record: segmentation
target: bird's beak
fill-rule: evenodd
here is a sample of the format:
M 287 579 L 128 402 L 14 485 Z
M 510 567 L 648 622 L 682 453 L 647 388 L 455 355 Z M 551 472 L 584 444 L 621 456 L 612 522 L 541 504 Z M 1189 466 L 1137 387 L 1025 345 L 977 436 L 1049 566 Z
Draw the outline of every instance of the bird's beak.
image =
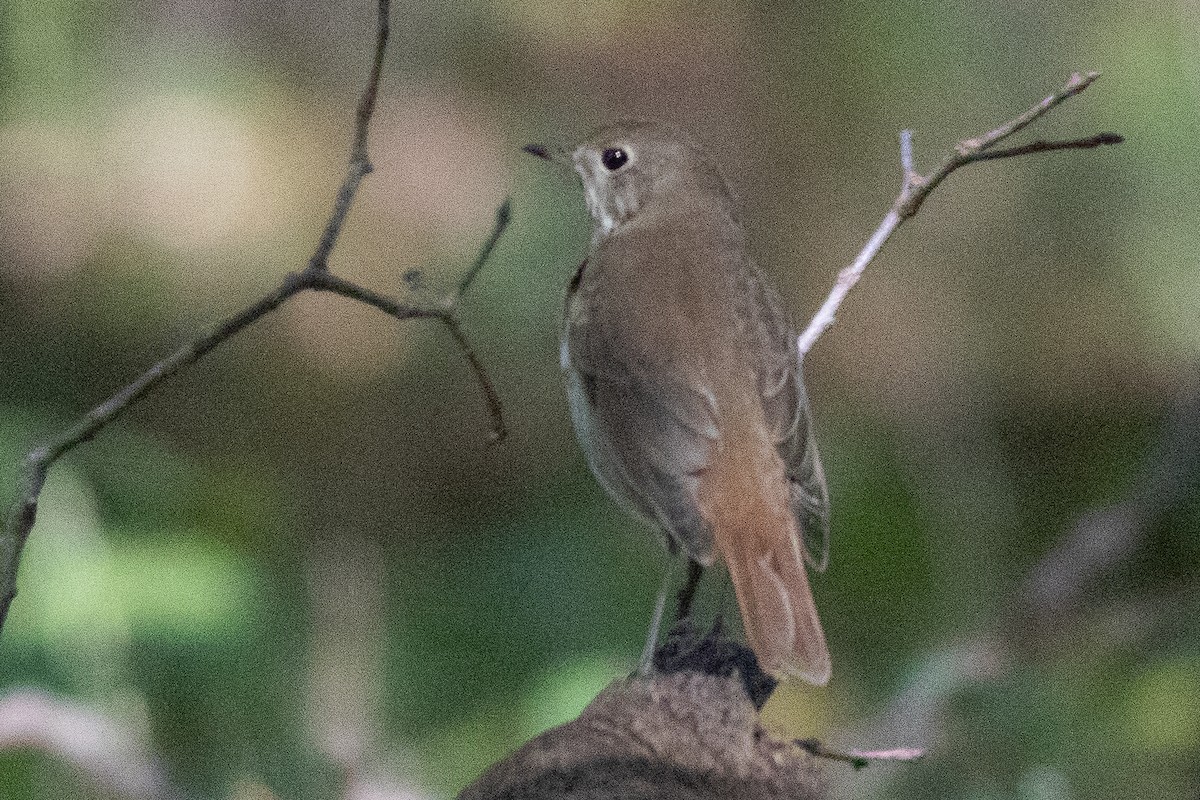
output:
M 574 164 L 571 154 L 560 148 L 550 147 L 539 144 L 528 144 L 521 149 L 525 152 L 549 162 L 570 173 L 574 173 Z

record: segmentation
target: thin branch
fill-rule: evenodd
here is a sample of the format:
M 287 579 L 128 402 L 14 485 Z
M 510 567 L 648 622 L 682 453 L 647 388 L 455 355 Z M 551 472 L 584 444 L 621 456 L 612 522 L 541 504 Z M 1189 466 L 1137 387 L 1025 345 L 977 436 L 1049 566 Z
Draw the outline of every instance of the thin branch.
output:
M 907 129 L 900 132 L 900 157 L 903 176 L 903 185 L 907 185 L 912 182 L 916 174 L 913 147 L 913 135 L 912 131 Z
M 922 748 L 898 748 L 886 750 L 867 751 L 852 749 L 843 751 L 829 748 L 817 739 L 799 739 L 792 742 L 815 757 L 848 763 L 856 770 L 864 768 L 875 762 L 909 762 L 919 760 L 926 754 Z
M 327 260 L 339 236 L 348 212 L 363 178 L 373 170 L 368 153 L 368 138 L 370 121 L 373 115 L 389 33 L 390 0 L 378 0 L 377 34 L 372 65 L 367 82 L 357 104 L 355 119 L 355 129 L 347 173 L 337 193 L 333 211 L 307 267 L 311 270 L 328 270 Z
M 458 346 L 461 354 L 468 362 L 483 393 L 492 422 L 492 429 L 489 434 L 488 443 L 495 444 L 501 442 L 507 435 L 507 429 L 504 421 L 502 407 L 498 392 L 474 350 L 466 338 L 456 317 L 450 313 L 445 313 L 438 316 Z
M 455 303 L 470 288 L 481 269 L 489 259 L 493 250 L 510 221 L 511 217 L 511 203 L 507 200 L 498 208 L 492 233 L 486 241 L 476 259 L 469 270 L 465 273 L 457 289 L 457 293 L 451 296 Z
M 889 211 L 872 236 L 851 265 L 842 269 L 839 273 L 834 286 L 830 293 L 803 333 L 797 339 L 800 358 L 808 352 L 818 339 L 835 321 L 837 311 L 845 297 L 857 283 L 865 270 L 904 219 L 895 208 Z
M 379 0 L 377 6 L 376 40 L 372 65 L 368 80 L 356 109 L 356 128 L 353 149 L 353 156 L 368 161 L 367 144 L 370 122 L 373 116 L 390 29 L 390 0 Z
M 426 305 L 406 302 L 379 293 L 333 274 L 328 267 L 328 257 L 337 242 L 362 179 L 372 170 L 367 151 L 368 132 L 375 105 L 388 36 L 389 0 L 379 0 L 378 27 L 372 68 L 356 110 L 356 128 L 347 173 L 337 193 L 334 208 L 314 252 L 303 271 L 286 274 L 278 286 L 256 302 L 208 329 L 149 368 L 145 373 L 88 412 L 74 424 L 25 456 L 18 492 L 0 531 L 0 630 L 16 593 L 16 576 L 23 547 L 36 520 L 38 500 L 50 469 L 58 459 L 93 437 L 161 383 L 195 362 L 302 291 L 330 292 L 369 305 L 399 320 L 422 318 L 441 321 L 470 366 L 483 392 L 492 424 L 490 441 L 502 440 L 506 432 L 499 395 L 457 320 L 458 303 L 490 256 L 510 218 L 510 205 L 507 199 L 497 212 L 495 225 L 479 255 L 457 288 L 436 302 Z
M 972 158 L 973 162 L 1015 157 L 1037 153 L 1073 149 L 1089 149 L 1097 147 L 1122 143 L 1125 138 L 1117 134 L 1110 132 L 1103 132 L 1090 137 L 1070 140 L 1051 141 L 1039 140 L 1017 147 L 982 152 Z
M 1085 90 L 1100 76 L 1099 72 L 1094 71 L 1083 74 L 1074 72 L 1063 89 L 1045 98 L 1022 114 L 990 131 L 982 136 L 962 141 L 956 149 L 961 156 L 969 157 L 974 153 L 985 150 L 1028 126 L 1057 106 Z
M 1103 133 L 1075 140 L 1051 142 L 1039 141 L 1027 145 L 1001 150 L 991 150 L 995 145 L 1027 127 L 1054 108 L 1088 88 L 1099 76 L 1099 72 L 1074 73 L 1062 90 L 1045 98 L 1020 115 L 980 136 L 962 140 L 929 176 L 921 176 L 914 168 L 911 131 L 901 131 L 900 152 L 903 176 L 901 189 L 888 213 L 851 265 L 841 270 L 832 290 L 805 330 L 797 339 L 800 357 L 804 356 L 835 320 L 837 311 L 845 297 L 856 284 L 867 267 L 901 224 L 916 214 L 923 202 L 940 183 L 957 169 L 972 163 L 1050 151 L 1089 148 L 1120 143 L 1123 137 L 1113 133 Z

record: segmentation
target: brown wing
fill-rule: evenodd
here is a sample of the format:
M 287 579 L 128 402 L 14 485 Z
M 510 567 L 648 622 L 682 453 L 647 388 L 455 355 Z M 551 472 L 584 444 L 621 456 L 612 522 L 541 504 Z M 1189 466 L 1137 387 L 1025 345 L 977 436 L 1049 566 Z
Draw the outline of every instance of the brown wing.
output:
M 795 334 L 782 310 L 777 296 L 752 264 L 747 264 L 747 297 L 753 298 L 743 315 L 755 321 L 752 335 L 758 337 L 760 360 L 757 370 L 765 417 L 784 463 L 790 489 L 790 507 L 800 530 L 805 560 L 816 571 L 825 571 L 829 555 L 829 511 L 827 487 L 812 428 L 810 408 L 803 382 L 801 361 L 798 353 Z

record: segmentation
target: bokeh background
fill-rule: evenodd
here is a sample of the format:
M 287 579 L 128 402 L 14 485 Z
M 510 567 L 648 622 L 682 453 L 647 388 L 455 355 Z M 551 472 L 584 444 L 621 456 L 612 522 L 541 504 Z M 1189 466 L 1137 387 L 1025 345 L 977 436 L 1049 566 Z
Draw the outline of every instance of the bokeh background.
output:
M 803 322 L 879 221 L 899 186 L 897 131 L 913 128 L 919 168 L 929 169 L 957 139 L 982 132 L 1062 85 L 1073 70 L 1104 70 L 1100 82 L 1042 122 L 1034 134 L 1057 139 L 1113 129 L 1129 137 L 1120 147 L 983 164 L 954 175 L 890 244 L 807 361 L 807 376 L 833 499 L 833 564 L 815 583 L 836 666 L 830 688 L 784 687 L 765 711 L 774 731 L 855 747 L 929 746 L 920 764 L 827 770 L 835 797 L 1064 798 L 1103 796 L 1194 798 L 1200 783 L 1200 505 L 1197 501 L 1200 206 L 1200 8 L 1193 3 L 665 3 L 432 0 L 398 5 L 371 147 L 374 162 L 331 263 L 336 271 L 390 294 L 450 287 L 486 237 L 499 202 L 512 197 L 515 218 L 461 312 L 506 405 L 510 439 L 488 448 L 486 408 L 465 364 L 437 325 L 397 322 L 334 296 L 301 296 L 171 382 L 52 471 L 0 650 L 0 797 L 142 797 L 164 781 L 205 798 L 448 797 L 524 739 L 569 717 L 635 662 L 664 560 L 657 545 L 613 506 L 589 475 L 573 439 L 556 367 L 562 289 L 586 249 L 589 229 L 578 188 L 519 151 L 526 141 L 570 142 L 610 119 L 655 115 L 689 128 L 718 154 L 743 199 L 755 253 Z M 353 105 L 368 67 L 375 12 L 371 2 L 5 0 L 0 10 L 0 497 L 10 499 L 18 457 L 200 329 L 264 293 L 312 252 L 345 166 Z

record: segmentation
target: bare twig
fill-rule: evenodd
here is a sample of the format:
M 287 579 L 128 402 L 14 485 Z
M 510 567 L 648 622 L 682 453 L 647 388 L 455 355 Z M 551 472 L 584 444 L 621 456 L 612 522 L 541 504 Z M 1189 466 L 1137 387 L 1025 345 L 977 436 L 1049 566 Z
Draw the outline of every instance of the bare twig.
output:
M 89 440 L 162 382 L 203 357 L 208 353 L 297 294 L 307 290 L 333 293 L 369 305 L 399 320 L 421 318 L 441 321 L 468 362 L 484 394 L 492 425 L 490 440 L 499 441 L 506 433 L 499 396 L 461 327 L 457 314 L 459 303 L 488 258 L 511 218 L 508 201 L 500 207 L 491 233 L 479 255 L 456 289 L 426 304 L 407 302 L 378 293 L 330 272 L 327 259 L 340 236 L 346 218 L 362 180 L 372 169 L 367 150 L 369 127 L 375 105 L 389 30 L 389 0 L 379 0 L 377 33 L 372 69 L 355 111 L 356 126 L 346 176 L 337 193 L 334 208 L 311 258 L 304 270 L 287 274 L 278 286 L 256 302 L 203 332 L 157 363 L 132 382 L 24 458 L 18 492 L 0 532 L 0 629 L 16 592 L 16 576 L 22 550 L 35 521 L 39 496 L 52 464 L 79 445 Z
M 506 200 L 498 209 L 493 230 L 471 267 L 464 275 L 455 293 L 448 298 L 451 303 L 456 303 L 466 293 L 489 258 L 501 235 L 509 223 L 511 216 L 511 210 L 510 203 Z
M 900 147 L 903 176 L 901 189 L 884 219 L 851 265 L 841 270 L 831 292 L 798 340 L 799 353 L 802 358 L 835 320 L 837 311 L 845 297 L 856 284 L 865 270 L 894 232 L 903 222 L 915 215 L 928 195 L 955 170 L 972 163 L 1050 151 L 1089 148 L 1120 143 L 1123 137 L 1113 133 L 1103 133 L 1079 139 L 1053 142 L 1039 141 L 1027 145 L 1001 150 L 991 150 L 995 145 L 1023 129 L 1060 104 L 1083 91 L 1099 77 L 1099 72 L 1090 72 L 1082 75 L 1076 72 L 1059 92 L 1049 96 L 1023 113 L 983 135 L 959 141 L 952 153 L 927 177 L 915 171 L 912 149 L 912 135 L 910 131 L 901 131 Z
M 327 260 L 340 234 L 344 222 L 362 179 L 373 170 L 367 147 L 370 121 L 373 115 L 389 33 L 390 0 L 378 0 L 377 34 L 372 65 L 368 79 L 357 105 L 355 117 L 355 130 L 347 173 L 337 193 L 333 211 L 315 251 L 309 262 L 309 270 L 328 270 Z
M 491 444 L 500 443 L 507 435 L 507 429 L 504 422 L 502 408 L 498 393 L 473 348 L 469 343 L 454 313 L 441 313 L 438 317 L 458 346 L 462 354 L 467 360 L 482 390 L 493 423 L 488 440 Z
M 1090 137 L 1086 137 L 1078 139 L 1053 141 L 1038 140 L 1025 145 L 997 150 L 989 150 L 978 154 L 971 160 L 974 162 L 1014 157 L 1043 152 L 1072 149 L 1089 149 L 1123 142 L 1123 137 L 1117 134 L 1109 132 L 1103 132 Z
M 926 754 L 922 748 L 898 748 L 883 750 L 866 751 L 857 749 L 839 750 L 828 747 L 816 739 L 797 739 L 793 743 L 815 757 L 848 763 L 856 770 L 864 768 L 875 762 L 909 762 L 919 760 Z

